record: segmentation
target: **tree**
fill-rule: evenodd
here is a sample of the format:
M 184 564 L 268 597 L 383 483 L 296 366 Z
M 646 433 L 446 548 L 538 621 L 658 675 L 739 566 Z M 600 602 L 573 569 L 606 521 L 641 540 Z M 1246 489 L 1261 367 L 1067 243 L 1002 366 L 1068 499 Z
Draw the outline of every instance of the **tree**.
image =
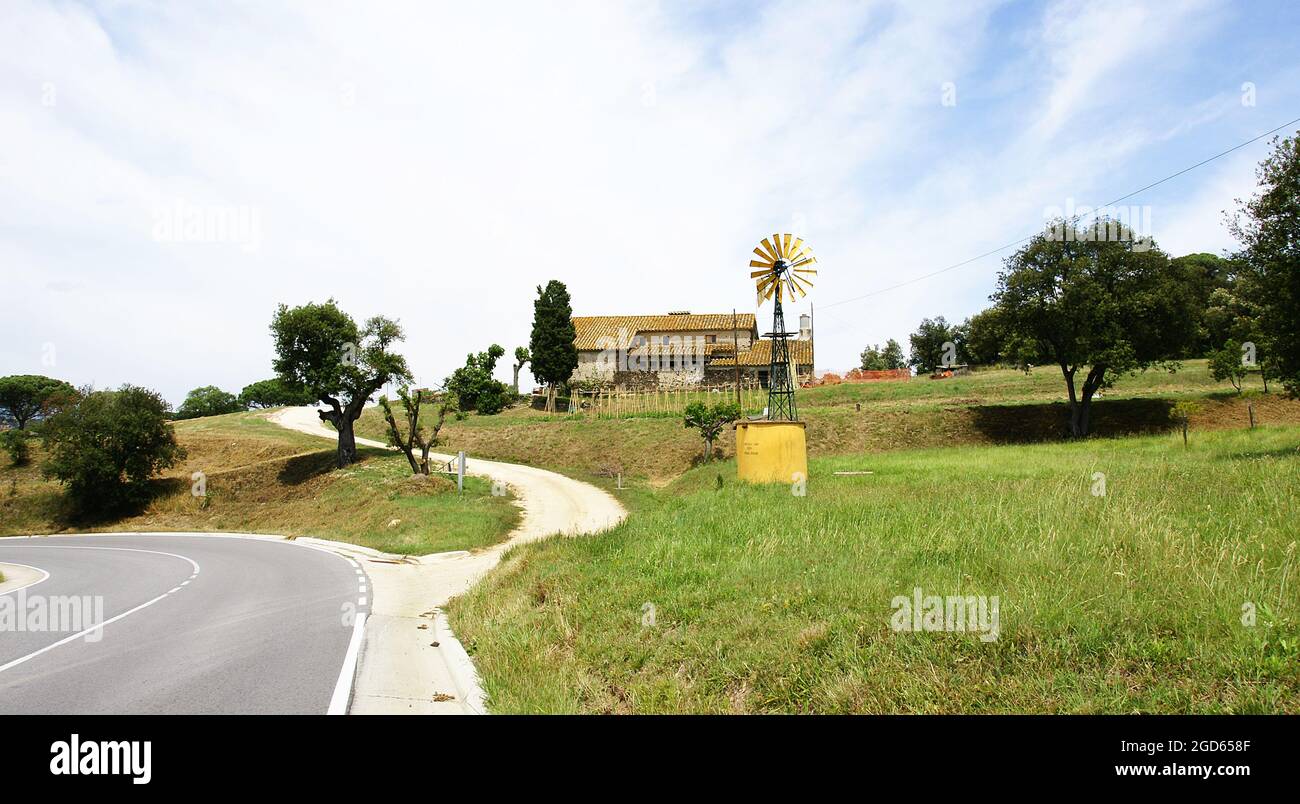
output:
M 1003 360 L 1004 329 L 999 319 L 997 307 L 991 307 L 965 320 L 963 325 L 964 333 L 964 347 L 970 363 L 978 365 L 995 365 Z
M 468 355 L 464 366 L 455 370 L 445 383 L 446 389 L 457 397 L 460 411 L 474 410 L 485 415 L 492 415 L 501 411 L 509 403 L 509 387 L 494 379 L 493 375 L 497 362 L 506 352 L 499 344 L 492 344 L 487 351 Z
M 516 396 L 520 395 L 519 384 L 519 375 L 521 370 L 530 360 L 530 353 L 528 349 L 524 347 L 516 347 L 514 353 L 515 361 L 513 365 L 513 389 Z
M 546 410 L 553 413 L 555 407 L 556 387 L 570 378 L 578 364 L 575 327 L 572 322 L 572 311 L 570 297 L 565 285 L 557 280 L 551 280 L 545 287 L 537 286 L 538 296 L 534 303 L 534 318 L 529 346 L 533 376 L 548 386 Z
M 870 345 L 860 355 L 862 369 L 870 371 L 893 370 L 905 367 L 906 363 L 903 356 L 901 345 L 891 337 L 884 346 Z
M 167 419 L 169 407 L 159 393 L 125 384 L 119 390 L 94 392 L 51 417 L 45 424 L 45 444 L 50 456 L 43 468 L 44 475 L 64 483 L 78 513 L 107 514 L 127 511 L 144 504 L 149 498 L 148 481 L 161 470 L 173 466 L 185 456 Z
M 392 351 L 393 344 L 405 338 L 398 322 L 379 316 L 371 317 L 360 330 L 351 317 L 339 309 L 332 298 L 323 304 L 309 304 L 293 308 L 280 304 L 270 327 L 275 341 L 276 358 L 273 365 L 279 379 L 286 385 L 305 388 L 316 400 L 330 406 L 318 412 L 321 420 L 331 423 L 339 433 L 336 465 L 341 469 L 352 463 L 356 456 L 354 425 L 369 398 L 388 382 L 410 380 L 410 373 L 404 357 Z
M 457 412 L 457 401 L 455 395 L 449 392 L 437 392 L 426 389 L 418 389 L 413 392 L 404 385 L 397 390 L 402 405 L 405 434 L 400 428 L 391 408 L 390 400 L 385 396 L 379 397 L 379 403 L 389 427 L 389 442 L 405 454 L 414 474 L 429 475 L 429 451 L 437 445 L 439 433 L 445 421 L 447 414 Z M 425 402 L 436 408 L 436 418 L 427 431 L 420 420 L 421 410 Z M 420 449 L 420 459 L 416 461 L 415 448 Z
M 942 315 L 932 319 L 923 319 L 918 328 L 909 338 L 911 351 L 909 363 L 916 367 L 918 373 L 930 373 L 944 365 L 949 365 L 958 360 L 954 328 L 950 327 Z
M 723 427 L 739 418 L 741 414 L 740 406 L 734 400 L 717 403 L 711 406 L 699 401 L 688 404 L 684 411 L 684 425 L 687 429 L 696 428 L 704 439 L 704 460 L 709 461 L 712 457 L 713 443 Z
M 215 386 L 203 386 L 190 391 L 178 409 L 176 415 L 177 419 L 188 419 L 226 414 L 245 410 L 246 406 L 233 394 L 226 392 Z
M 0 378 L 0 411 L 13 420 L 21 430 L 34 418 L 43 418 L 54 414 L 63 406 L 74 403 L 79 393 L 67 382 L 39 375 L 14 375 Z
M 306 388 L 288 385 L 276 377 L 249 384 L 243 388 L 239 396 L 240 402 L 247 408 L 267 408 L 285 406 L 300 406 L 311 405 L 317 400 Z
M 1258 189 L 1250 199 L 1238 202 L 1238 212 L 1228 220 L 1229 230 L 1244 247 L 1235 257 L 1252 286 L 1254 301 L 1260 309 L 1258 326 L 1261 337 L 1257 346 L 1264 357 L 1262 362 L 1272 376 L 1279 378 L 1291 395 L 1300 395 L 1300 137 L 1272 140 L 1273 150 L 1257 169 Z
M 1176 359 L 1195 338 L 1196 311 L 1193 294 L 1167 256 L 1147 240 L 1139 251 L 1129 228 L 1103 217 L 1094 228 L 1078 229 L 1058 220 L 1005 261 L 993 299 L 1007 336 L 1007 352 L 1020 365 L 1049 362 L 1059 366 L 1068 389 L 1071 433 L 1077 437 L 1088 435 L 1092 399 L 1097 390 L 1111 385 L 1117 375 L 1158 366 L 1177 370 Z M 1089 367 L 1080 388 L 1075 379 L 1082 367 Z
M 1241 342 L 1229 340 L 1224 343 L 1223 347 L 1210 354 L 1209 366 L 1213 377 L 1217 382 L 1228 380 L 1240 395 L 1242 389 L 1242 382 L 1248 372 L 1243 362 L 1243 351 Z
M 1184 357 L 1197 357 L 1210 353 L 1230 335 L 1212 332 L 1206 320 L 1212 303 L 1210 298 L 1218 291 L 1233 287 L 1237 272 L 1232 261 L 1210 253 L 1194 253 L 1172 259 L 1171 263 L 1187 281 L 1194 298 L 1200 320 L 1195 342 L 1190 345 Z

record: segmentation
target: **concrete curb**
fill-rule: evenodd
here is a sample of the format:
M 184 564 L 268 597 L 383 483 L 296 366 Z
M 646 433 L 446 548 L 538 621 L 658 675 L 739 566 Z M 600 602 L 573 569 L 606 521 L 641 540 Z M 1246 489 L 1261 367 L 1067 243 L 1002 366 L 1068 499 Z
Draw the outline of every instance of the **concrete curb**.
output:
M 434 623 L 440 650 L 462 701 L 471 714 L 488 714 L 486 704 L 486 693 L 482 688 L 477 670 L 467 652 L 452 630 L 444 612 L 440 609 L 435 611 Z
M 0 583 L 0 595 L 11 593 L 37 585 L 50 577 L 48 572 L 40 568 L 22 564 L 0 562 L 0 574 L 4 576 L 4 581 Z

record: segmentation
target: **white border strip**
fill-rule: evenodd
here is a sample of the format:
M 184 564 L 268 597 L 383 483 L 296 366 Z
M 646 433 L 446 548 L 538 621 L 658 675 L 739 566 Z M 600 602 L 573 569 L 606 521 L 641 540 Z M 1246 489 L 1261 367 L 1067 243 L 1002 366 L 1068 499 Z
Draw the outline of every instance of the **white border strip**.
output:
M 340 673 L 335 686 L 326 715 L 346 715 L 348 711 L 367 617 L 365 612 L 357 612 L 353 626 L 353 630 Z
M 36 580 L 14 588 L 0 591 L 0 594 L 11 594 L 38 584 L 46 580 L 50 577 L 50 573 L 43 569 L 29 565 L 12 562 L 0 562 L 0 564 L 21 567 L 32 570 L 42 574 L 42 577 Z

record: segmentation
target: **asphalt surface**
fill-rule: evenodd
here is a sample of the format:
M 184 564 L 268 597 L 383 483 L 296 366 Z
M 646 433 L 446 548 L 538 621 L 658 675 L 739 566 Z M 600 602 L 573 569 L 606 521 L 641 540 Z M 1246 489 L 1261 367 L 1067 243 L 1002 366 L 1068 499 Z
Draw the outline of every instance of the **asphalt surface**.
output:
M 0 714 L 323 714 L 346 706 L 355 667 L 354 614 L 367 611 L 369 582 L 358 564 L 339 555 L 289 542 L 208 535 L 107 535 L 0 539 L 0 560 L 45 570 L 50 576 L 24 589 L 5 593 L 11 612 L 24 595 L 28 613 L 24 625 L 34 627 L 31 601 L 65 596 L 90 597 L 93 618 L 95 596 L 102 596 L 102 617 L 80 624 L 91 632 L 58 644 L 79 631 L 64 617 L 58 630 L 31 631 L 0 627 Z

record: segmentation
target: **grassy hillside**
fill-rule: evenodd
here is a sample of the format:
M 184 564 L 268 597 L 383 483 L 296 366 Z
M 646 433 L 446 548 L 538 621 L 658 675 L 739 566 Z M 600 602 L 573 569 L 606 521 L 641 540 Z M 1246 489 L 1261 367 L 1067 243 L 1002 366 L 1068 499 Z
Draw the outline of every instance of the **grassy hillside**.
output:
M 813 457 L 961 444 L 1029 443 L 1058 440 L 1067 432 L 1066 391 L 1058 369 L 1038 366 L 1028 374 L 1015 370 L 991 370 L 944 380 L 916 378 L 909 381 L 848 384 L 799 390 L 798 403 L 801 416 L 806 422 L 809 451 Z M 473 455 L 545 466 L 585 479 L 622 472 L 628 482 L 660 486 L 692 467 L 703 446 L 695 432 L 684 429 L 679 415 L 645 414 L 619 419 L 546 414 L 519 406 L 497 416 L 472 416 L 445 424 L 444 451 L 463 449 Z M 1300 402 L 1260 393 L 1258 378 L 1247 379 L 1250 396 L 1239 396 L 1226 384 L 1213 382 L 1204 360 L 1186 362 L 1177 373 L 1153 371 L 1122 378 L 1094 404 L 1093 418 L 1096 434 L 1104 436 L 1166 432 L 1170 427 L 1168 410 L 1179 399 L 1200 399 L 1204 409 L 1191 422 L 1193 430 L 1244 427 L 1248 424 L 1247 404 L 1253 404 L 1259 423 L 1300 423 Z M 384 441 L 387 428 L 377 410 L 370 409 L 359 423 L 358 434 Z M 732 432 L 727 430 L 717 447 L 725 455 L 733 455 Z
M 500 541 L 518 522 L 518 511 L 509 497 L 493 497 L 488 482 L 467 477 L 465 494 L 457 495 L 453 482 L 441 477 L 412 477 L 404 457 L 379 450 L 361 450 L 360 461 L 342 472 L 333 470 L 334 453 L 329 441 L 280 428 L 258 413 L 243 413 L 176 422 L 177 441 L 188 451 L 187 459 L 156 482 L 156 497 L 140 514 L 103 523 L 73 520 L 59 484 L 41 478 L 39 442 L 34 442 L 33 461 L 26 467 L 0 466 L 0 535 L 116 530 L 245 531 L 314 536 L 356 543 L 395 553 L 416 554 L 481 547 Z M 191 494 L 192 473 L 200 471 L 207 475 L 207 497 L 198 499 Z
M 1194 433 L 1188 451 L 1174 434 L 1076 443 L 948 448 L 814 458 L 806 498 L 784 488 L 737 484 L 732 462 L 693 470 L 658 494 L 669 502 L 640 509 L 630 520 L 598 538 L 554 539 L 515 548 L 485 581 L 450 605 L 451 622 L 476 661 L 496 712 L 1300 712 L 1300 585 L 1295 524 L 1300 518 L 1300 427 Z M 986 595 L 1000 598 L 1000 637 L 988 643 L 969 633 L 898 633 L 891 629 L 891 600 L 918 587 L 927 595 Z M 1241 622 L 1246 602 L 1258 612 L 1253 628 Z M 1105 473 L 1105 496 L 1094 496 L 1095 472 Z M 642 625 L 646 602 L 655 607 L 655 626 Z M 834 476 L 842 470 L 873 471 L 872 475 Z

